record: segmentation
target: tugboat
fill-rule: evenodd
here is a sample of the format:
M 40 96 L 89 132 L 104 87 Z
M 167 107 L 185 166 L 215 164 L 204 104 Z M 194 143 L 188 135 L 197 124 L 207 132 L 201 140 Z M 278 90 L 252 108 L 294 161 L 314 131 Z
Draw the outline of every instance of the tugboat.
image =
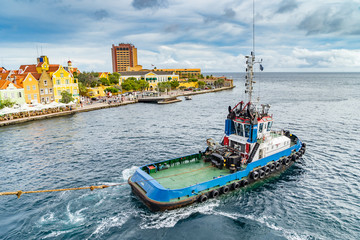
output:
M 246 56 L 245 94 L 249 97 L 247 103 L 241 101 L 233 108 L 229 106 L 227 118 L 225 122 L 225 134 L 220 144 L 211 139 L 206 140 L 208 147 L 202 152 L 173 159 L 152 163 L 139 167 L 133 175 L 128 180 L 134 194 L 138 196 L 151 211 L 162 211 L 182 207 L 197 202 L 204 202 L 211 198 L 215 198 L 222 194 L 244 187 L 257 181 L 261 181 L 270 176 L 286 170 L 305 153 L 306 145 L 298 137 L 286 130 L 272 131 L 274 119 L 269 113 L 270 105 L 266 104 L 258 105 L 252 101 L 254 78 L 254 65 L 258 63 L 262 71 L 261 61 L 256 62 L 254 52 L 251 52 L 250 56 Z

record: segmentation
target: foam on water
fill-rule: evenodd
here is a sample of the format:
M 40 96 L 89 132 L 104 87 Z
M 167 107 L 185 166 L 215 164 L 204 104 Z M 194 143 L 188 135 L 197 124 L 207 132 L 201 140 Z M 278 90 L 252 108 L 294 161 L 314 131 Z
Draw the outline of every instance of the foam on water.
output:
M 125 169 L 122 171 L 122 177 L 124 181 L 126 181 L 130 178 L 129 177 L 133 175 L 138 167 L 136 166 L 132 166 L 131 168 Z
M 142 220 L 141 221 L 140 225 L 139 225 L 141 229 L 152 229 L 169 228 L 173 227 L 181 220 L 187 219 L 191 214 L 197 213 L 208 214 L 214 212 L 213 209 L 219 205 L 219 200 L 213 199 L 203 204 L 195 204 L 190 206 L 169 211 L 159 212 L 149 214 L 148 212 L 140 214 Z

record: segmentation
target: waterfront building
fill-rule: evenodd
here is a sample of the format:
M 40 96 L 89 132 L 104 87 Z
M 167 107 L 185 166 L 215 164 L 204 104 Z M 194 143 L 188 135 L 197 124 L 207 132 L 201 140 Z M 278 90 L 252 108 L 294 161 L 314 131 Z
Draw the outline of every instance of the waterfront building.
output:
M 4 100 L 8 99 L 15 103 L 20 105 L 25 104 L 24 91 L 24 89 L 20 86 L 19 85 L 8 80 L 0 80 L 0 99 Z
M 72 94 L 75 99 L 76 102 L 79 102 L 79 92 L 77 80 L 78 79 L 74 78 L 72 74 L 64 69 L 64 67 L 60 65 L 58 69 L 52 74 L 52 78 L 54 97 L 55 102 L 59 102 L 62 97 L 60 92 L 66 91 Z
M 201 70 L 200 68 L 182 69 L 158 69 L 156 68 L 152 70 L 158 72 L 164 71 L 167 72 L 174 72 L 180 76 L 180 78 L 184 78 L 187 77 L 189 78 L 193 76 L 197 76 L 201 75 Z
M 42 74 L 36 73 L 28 73 L 25 75 L 19 75 L 20 79 L 19 84 L 24 90 L 24 95 L 25 101 L 27 104 L 31 104 L 36 102 L 38 103 L 40 102 L 39 87 L 39 79 L 41 75 Z M 26 76 L 24 77 L 20 78 L 22 77 L 20 76 Z
M 167 72 L 163 71 L 163 72 L 143 71 L 126 71 L 124 72 L 119 72 L 121 76 L 120 77 L 120 85 L 125 80 L 131 77 L 133 77 L 137 79 L 138 80 L 142 80 L 140 79 L 146 80 L 149 84 L 149 89 L 147 90 L 153 91 L 157 89 L 158 83 L 162 82 L 171 81 L 179 81 L 179 75 L 178 75 L 173 72 Z
M 100 72 L 98 73 L 99 75 L 99 80 L 100 78 L 104 78 L 108 79 L 108 75 L 112 73 L 108 72 Z
M 122 43 L 117 46 L 116 47 L 113 43 L 111 50 L 112 56 L 112 60 L 113 72 L 117 72 L 126 71 L 128 70 L 128 67 L 135 67 L 138 65 L 137 62 L 137 49 L 134 45 Z
M 75 79 L 79 73 L 80 75 L 81 71 L 77 68 L 72 66 L 72 63 L 70 59 L 67 63 L 68 63 L 68 66 L 66 67 L 64 67 L 64 69 L 72 74 Z

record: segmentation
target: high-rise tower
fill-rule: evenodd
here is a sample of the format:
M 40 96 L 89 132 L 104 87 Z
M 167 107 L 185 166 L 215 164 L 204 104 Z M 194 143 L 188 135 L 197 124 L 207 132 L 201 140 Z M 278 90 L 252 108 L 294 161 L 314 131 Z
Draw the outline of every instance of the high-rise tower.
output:
M 112 58 L 113 72 L 127 71 L 129 66 L 130 67 L 134 67 L 138 65 L 137 62 L 137 49 L 134 45 L 121 43 L 117 46 L 116 47 L 113 43 L 111 51 L 112 53 Z

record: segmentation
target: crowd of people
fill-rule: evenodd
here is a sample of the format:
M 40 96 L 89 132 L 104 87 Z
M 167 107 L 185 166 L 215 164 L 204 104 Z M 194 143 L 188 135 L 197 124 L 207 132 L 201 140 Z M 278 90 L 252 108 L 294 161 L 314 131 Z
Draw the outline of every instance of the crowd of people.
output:
M 67 107 L 60 107 L 44 109 L 39 110 L 27 111 L 20 111 L 16 113 L 11 113 L 0 115 L 0 121 L 4 121 L 17 119 L 26 118 L 37 116 L 45 115 L 50 114 L 67 111 L 72 111 L 74 107 L 70 106 L 65 106 Z

